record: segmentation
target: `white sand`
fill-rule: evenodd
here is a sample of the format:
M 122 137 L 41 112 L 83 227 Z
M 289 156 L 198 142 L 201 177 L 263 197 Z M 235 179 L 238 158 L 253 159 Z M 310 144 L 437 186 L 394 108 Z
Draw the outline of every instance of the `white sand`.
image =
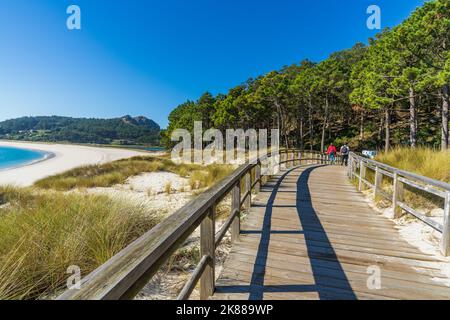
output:
M 44 151 L 53 153 L 53 157 L 43 161 L 29 165 L 4 171 L 0 171 L 0 185 L 30 186 L 35 182 L 40 179 L 66 171 L 80 166 L 105 163 L 117 160 L 140 155 L 148 155 L 148 153 L 116 148 L 107 148 L 62 144 L 39 143 L 21 142 L 0 141 L 0 146 L 4 146 L 21 148 Z
M 402 238 L 425 254 L 433 255 L 439 262 L 434 263 L 437 268 L 442 272 L 442 277 L 436 277 L 431 280 L 441 284 L 444 284 L 450 287 L 450 257 L 444 257 L 440 251 L 440 242 L 441 234 L 417 219 L 412 218 L 411 215 L 405 215 L 399 219 L 392 219 L 393 215 L 393 208 L 386 208 L 382 209 L 377 207 L 373 199 L 371 192 L 367 191 L 365 194 L 365 198 L 370 207 L 380 214 L 394 222 L 398 231 Z M 443 210 L 439 209 L 432 210 L 432 219 L 442 224 L 443 214 Z
M 132 203 L 142 205 L 153 210 L 161 211 L 168 216 L 192 200 L 192 194 L 188 185 L 188 180 L 170 172 L 152 172 L 150 173 L 143 173 L 137 176 L 131 177 L 127 180 L 125 184 L 120 184 L 109 187 L 99 187 L 86 189 L 87 192 L 93 194 L 100 194 L 107 195 L 115 199 L 119 199 L 122 201 L 128 201 Z M 165 193 L 165 187 L 169 182 L 171 186 L 171 194 Z
M 168 172 L 151 172 L 149 173 L 143 173 L 137 176 L 132 177 L 127 180 L 126 187 L 132 190 L 142 192 L 146 192 L 151 195 L 158 194 L 166 192 L 166 185 L 170 185 L 172 191 L 178 192 L 182 191 L 186 191 L 190 190 L 189 183 L 188 185 L 189 179 L 183 178 L 176 174 Z

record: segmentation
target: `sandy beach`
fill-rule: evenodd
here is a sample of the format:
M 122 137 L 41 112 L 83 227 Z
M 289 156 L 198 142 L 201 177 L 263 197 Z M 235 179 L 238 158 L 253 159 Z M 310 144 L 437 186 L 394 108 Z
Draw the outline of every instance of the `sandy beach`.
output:
M 124 149 L 96 147 L 64 144 L 36 143 L 22 142 L 0 141 L 0 146 L 14 147 L 49 152 L 54 156 L 46 160 L 29 165 L 4 171 L 0 171 L 0 185 L 29 186 L 38 180 L 49 176 L 61 173 L 79 166 L 104 163 L 140 155 L 148 155 L 148 153 Z

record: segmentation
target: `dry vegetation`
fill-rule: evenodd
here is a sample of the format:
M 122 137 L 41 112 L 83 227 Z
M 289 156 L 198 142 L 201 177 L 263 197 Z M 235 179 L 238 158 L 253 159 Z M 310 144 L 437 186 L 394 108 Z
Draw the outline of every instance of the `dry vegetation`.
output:
M 176 164 L 166 158 L 138 157 L 107 164 L 83 167 L 36 182 L 35 187 L 26 189 L 9 187 L 0 188 L 0 299 L 42 299 L 53 297 L 65 288 L 68 275 L 66 271 L 69 266 L 75 265 L 80 267 L 84 276 L 103 263 L 162 220 L 165 216 L 160 212 L 155 212 L 150 208 L 135 204 L 122 202 L 106 196 L 98 196 L 75 192 L 65 192 L 77 188 L 107 187 L 123 183 L 130 177 L 147 172 L 163 171 L 172 172 L 189 179 L 189 183 L 198 190 L 209 187 L 225 177 L 234 170 L 232 166 L 213 165 L 207 166 Z M 171 184 L 164 189 L 168 194 L 173 192 Z M 185 251 L 178 256 L 186 256 Z M 189 254 L 189 259 L 195 258 Z
M 382 153 L 374 159 L 400 169 L 412 172 L 431 178 L 442 181 L 449 182 L 450 184 L 450 150 L 446 151 L 437 151 L 432 149 L 424 148 L 413 149 L 409 148 L 402 148 L 398 147 L 387 153 Z
M 189 178 L 189 184 L 193 190 L 211 186 L 231 173 L 235 169 L 231 166 L 225 165 L 215 165 L 203 166 L 191 164 L 177 164 L 168 159 L 159 157 L 136 157 L 129 159 L 121 160 L 105 164 L 87 166 L 74 169 L 67 172 L 38 181 L 35 185 L 40 188 L 62 191 L 66 191 L 78 188 L 111 187 L 116 184 L 124 184 L 128 178 L 144 173 L 162 171 L 171 172 L 177 174 L 182 177 Z
M 43 298 L 53 295 L 64 288 L 67 276 L 66 271 L 69 266 L 77 264 L 81 269 L 84 276 L 103 263 L 145 232 L 161 221 L 159 214 L 143 207 L 120 203 L 104 196 L 66 195 L 56 192 L 44 193 L 29 189 L 2 188 L 0 192 L 8 203 L 0 209 L 0 299 L 30 299 Z
M 413 172 L 427 177 L 446 182 L 450 182 L 450 151 L 440 151 L 424 148 L 420 148 L 414 149 L 402 147 L 397 147 L 386 153 L 382 153 L 377 156 L 375 160 L 403 170 Z M 409 205 L 415 208 L 423 210 L 428 214 L 434 209 L 443 207 L 443 199 L 432 194 L 415 189 L 406 185 L 404 195 L 405 199 Z M 382 183 L 382 189 L 389 194 L 392 194 L 393 183 L 392 178 L 384 176 Z M 390 202 L 386 202 L 381 196 L 377 201 L 378 205 L 383 207 L 390 206 Z M 367 170 L 367 179 L 374 184 L 374 172 Z

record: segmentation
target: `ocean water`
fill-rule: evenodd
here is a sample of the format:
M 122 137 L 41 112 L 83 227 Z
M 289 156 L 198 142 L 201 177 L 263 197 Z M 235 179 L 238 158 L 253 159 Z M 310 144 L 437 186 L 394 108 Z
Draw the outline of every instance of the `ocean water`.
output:
M 0 146 L 0 170 L 3 170 L 17 167 L 29 164 L 38 161 L 42 160 L 49 156 L 49 154 L 45 152 L 26 149 L 17 148 Z

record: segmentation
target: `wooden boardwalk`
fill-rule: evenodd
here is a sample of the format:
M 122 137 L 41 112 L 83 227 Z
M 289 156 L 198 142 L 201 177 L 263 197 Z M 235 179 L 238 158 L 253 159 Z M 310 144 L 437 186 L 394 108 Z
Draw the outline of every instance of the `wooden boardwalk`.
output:
M 421 252 L 401 238 L 392 221 L 380 215 L 370 208 L 364 198 L 349 182 L 344 168 L 325 166 L 307 166 L 283 172 L 265 185 L 253 202 L 249 215 L 243 220 L 240 241 L 234 245 L 216 285 L 216 291 L 212 299 L 367 299 L 450 299 L 450 288 L 442 283 L 450 280 L 439 271 L 440 261 L 435 257 Z M 377 289 L 372 276 L 379 268 L 381 289 Z

